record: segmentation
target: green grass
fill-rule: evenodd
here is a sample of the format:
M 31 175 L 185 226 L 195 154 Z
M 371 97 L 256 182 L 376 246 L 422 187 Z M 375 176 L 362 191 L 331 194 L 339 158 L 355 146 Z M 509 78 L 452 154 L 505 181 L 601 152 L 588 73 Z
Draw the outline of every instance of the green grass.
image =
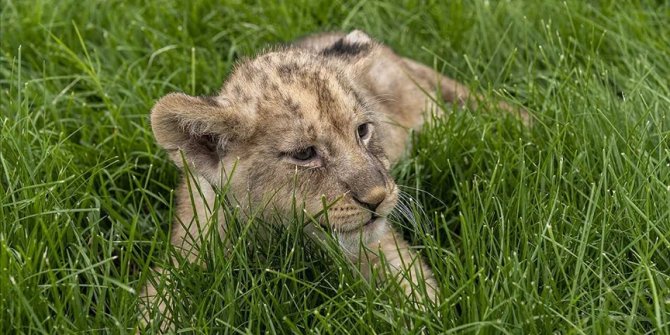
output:
M 363 29 L 403 54 L 433 65 L 492 99 L 502 97 L 528 107 L 536 124 L 526 130 L 514 120 L 476 111 L 454 111 L 449 118 L 434 119 L 414 138 L 414 149 L 394 170 L 403 190 L 420 204 L 415 226 L 402 229 L 433 267 L 442 292 L 439 305 L 422 312 L 405 303 L 392 284 L 375 289 L 359 279 L 338 255 L 313 245 L 292 229 L 277 232 L 268 242 L 239 230 L 239 245 L 229 257 L 217 238 L 202 245 L 205 268 L 186 265 L 174 271 L 178 300 L 172 307 L 180 329 L 206 333 L 312 332 L 317 333 L 518 333 L 670 333 L 670 6 L 662 1 L 464 1 L 340 2 L 299 0 L 294 3 L 217 1 L 0 1 L 0 333 L 134 332 L 138 324 L 137 291 L 148 278 L 150 265 L 165 263 L 171 250 L 166 240 L 172 216 L 173 192 L 179 173 L 153 141 L 147 115 L 155 99 L 171 91 L 210 95 L 218 89 L 237 57 L 251 55 L 269 43 L 282 42 L 316 31 Z

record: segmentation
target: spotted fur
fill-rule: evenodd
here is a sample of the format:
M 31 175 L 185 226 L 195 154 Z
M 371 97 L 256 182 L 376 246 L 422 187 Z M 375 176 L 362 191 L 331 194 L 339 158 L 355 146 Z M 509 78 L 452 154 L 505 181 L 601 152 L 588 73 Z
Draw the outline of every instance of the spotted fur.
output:
M 323 210 L 323 199 L 332 204 L 326 215 L 320 216 L 319 223 L 336 235 L 344 252 L 363 270 L 377 267 L 386 259 L 390 277 L 400 281 L 408 296 L 425 297 L 428 301 L 416 300 L 419 304 L 437 301 L 438 287 L 430 269 L 385 220 L 398 201 L 398 189 L 389 173 L 389 168 L 404 152 L 408 130 L 421 128 L 425 111 L 432 111 L 436 92 L 449 102 L 461 104 L 478 100 L 464 86 L 414 61 L 397 56 L 393 51 L 358 30 L 345 35 L 336 33 L 310 36 L 288 47 L 276 49 L 238 63 L 218 94 L 207 98 L 172 93 L 160 99 L 152 109 L 151 118 L 153 131 L 158 142 L 178 166 L 188 165 L 195 178 L 185 178 L 177 192 L 177 222 L 173 228 L 172 242 L 188 259 L 195 260 L 197 243 L 203 224 L 211 221 L 216 189 L 229 180 L 228 193 L 229 203 L 241 206 L 243 213 L 280 214 L 291 219 L 294 199 L 307 213 L 315 215 Z M 148 305 L 155 299 L 155 287 L 149 284 L 142 294 Z M 220 234 L 225 234 L 225 220 L 221 217 L 216 221 Z M 425 287 L 425 295 L 415 295 L 416 287 Z M 308 162 L 297 158 L 313 154 L 314 158 Z M 165 313 L 164 304 L 159 304 L 159 313 Z M 262 208 L 273 208 L 269 213 Z M 193 192 L 198 187 L 202 192 Z

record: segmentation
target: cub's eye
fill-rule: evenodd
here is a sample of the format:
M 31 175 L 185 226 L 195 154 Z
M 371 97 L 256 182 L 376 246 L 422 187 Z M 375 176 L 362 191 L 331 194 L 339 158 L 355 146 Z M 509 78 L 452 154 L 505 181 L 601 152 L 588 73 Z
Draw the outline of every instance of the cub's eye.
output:
M 299 150 L 281 153 L 284 160 L 291 164 L 307 168 L 317 168 L 323 166 L 323 161 L 317 150 L 314 146 L 310 146 Z
M 314 147 L 310 145 L 310 147 L 300 150 L 291 154 L 291 157 L 295 160 L 301 162 L 306 162 L 311 160 L 315 158 L 316 156 L 316 151 Z
M 370 123 L 363 123 L 357 127 L 357 133 L 358 137 L 362 140 L 366 140 L 370 137 L 371 133 L 371 127 L 372 127 Z

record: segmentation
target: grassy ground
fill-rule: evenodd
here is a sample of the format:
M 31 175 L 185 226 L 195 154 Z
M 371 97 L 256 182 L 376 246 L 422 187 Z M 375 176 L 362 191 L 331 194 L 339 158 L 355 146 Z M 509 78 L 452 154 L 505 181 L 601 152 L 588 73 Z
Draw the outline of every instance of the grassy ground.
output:
M 533 129 L 524 129 L 514 120 L 469 110 L 434 120 L 416 137 L 414 150 L 395 169 L 400 185 L 424 208 L 415 226 L 403 228 L 434 269 L 442 290 L 441 303 L 422 312 L 413 308 L 389 285 L 374 289 L 358 279 L 339 256 L 315 247 L 290 230 L 276 233 L 271 243 L 257 243 L 254 236 L 242 234 L 241 245 L 254 244 L 225 258 L 219 240 L 202 247 L 207 269 L 191 266 L 173 270 L 180 296 L 172 307 L 180 329 L 206 333 L 312 332 L 327 333 L 473 332 L 478 333 L 670 333 L 670 27 L 670 7 L 664 1 L 604 1 L 594 5 L 580 0 L 529 2 L 458 1 L 342 2 L 300 0 L 290 4 L 266 0 L 252 6 L 237 0 L 219 4 L 214 1 L 0 1 L 0 333 L 133 332 L 137 324 L 137 290 L 147 280 L 148 266 L 165 261 L 170 250 L 166 242 L 178 172 L 153 142 L 147 114 L 155 99 L 172 90 L 202 95 L 216 92 L 237 57 L 251 54 L 268 43 L 287 41 L 313 31 L 363 29 L 394 47 L 399 53 L 424 61 L 491 97 L 502 97 L 527 106 L 536 119 Z

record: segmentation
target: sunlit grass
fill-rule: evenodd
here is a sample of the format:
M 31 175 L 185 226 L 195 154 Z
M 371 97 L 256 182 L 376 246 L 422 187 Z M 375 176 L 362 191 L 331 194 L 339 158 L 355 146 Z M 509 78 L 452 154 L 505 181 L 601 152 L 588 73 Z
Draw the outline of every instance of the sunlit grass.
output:
M 529 130 L 512 118 L 479 110 L 457 111 L 444 105 L 448 117 L 437 117 L 412 138 L 414 148 L 394 170 L 414 220 L 397 215 L 397 225 L 431 264 L 441 288 L 440 304 L 422 311 L 407 303 L 392 283 L 375 288 L 362 280 L 335 251 L 315 245 L 298 232 L 299 223 L 261 238 L 250 233 L 247 222 L 230 215 L 234 253 L 214 234 L 200 247 L 205 268 L 196 265 L 166 266 L 175 280 L 164 288 L 177 295 L 172 308 L 178 329 L 212 333 L 308 332 L 341 334 L 418 332 L 547 333 L 666 333 L 670 332 L 670 17 L 670 7 L 663 2 L 607 1 L 596 4 L 580 1 L 506 2 L 473 1 L 333 2 L 320 1 L 248 2 L 32 1 L 0 0 L 0 333 L 134 332 L 138 324 L 137 294 L 155 264 L 166 264 L 174 252 L 167 241 L 174 208 L 173 192 L 180 174 L 154 142 L 147 117 L 154 100 L 171 91 L 213 95 L 238 57 L 253 55 L 269 43 L 285 42 L 315 31 L 363 29 L 401 53 L 434 66 L 494 100 L 504 99 L 527 107 L 535 121 Z

